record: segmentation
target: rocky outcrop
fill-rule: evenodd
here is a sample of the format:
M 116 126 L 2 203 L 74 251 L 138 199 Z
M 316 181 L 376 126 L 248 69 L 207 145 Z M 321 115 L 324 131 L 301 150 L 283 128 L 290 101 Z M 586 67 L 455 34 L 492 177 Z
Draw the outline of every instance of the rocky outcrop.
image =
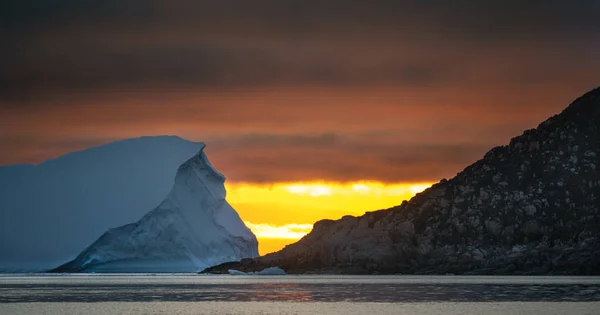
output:
M 145 215 L 137 222 L 109 230 L 73 260 L 53 270 L 55 272 L 196 272 L 212 265 L 228 261 L 258 256 L 257 240 L 253 233 L 246 227 L 236 212 L 225 200 L 224 176 L 212 167 L 203 151 L 203 142 L 200 152 L 179 167 L 172 190 L 160 205 Z
M 279 266 L 289 273 L 319 272 L 324 273 L 515 274 L 600 274 L 600 93 L 598 88 L 577 99 L 562 112 L 510 141 L 509 145 L 497 147 L 491 150 L 480 160 L 469 166 L 450 180 L 443 180 L 397 207 L 368 213 L 359 217 L 346 216 L 339 220 L 324 220 L 316 223 L 311 233 L 280 251 L 257 259 L 239 262 L 237 266 L 228 265 L 228 269 L 255 270 L 270 266 Z M 206 271 L 219 274 L 223 269 L 218 266 Z

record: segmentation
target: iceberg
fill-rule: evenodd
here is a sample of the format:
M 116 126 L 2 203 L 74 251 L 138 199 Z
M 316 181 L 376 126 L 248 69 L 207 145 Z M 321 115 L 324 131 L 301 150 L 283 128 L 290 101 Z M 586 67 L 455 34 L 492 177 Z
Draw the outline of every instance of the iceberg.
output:
M 160 205 L 143 216 L 139 221 L 109 230 L 71 261 L 53 270 L 55 272 L 196 272 L 210 266 L 225 262 L 258 256 L 258 244 L 255 236 L 245 225 L 237 213 L 226 201 L 225 177 L 210 164 L 203 150 L 205 146 L 203 142 L 199 153 L 181 165 L 177 172 L 174 184 L 170 192 Z

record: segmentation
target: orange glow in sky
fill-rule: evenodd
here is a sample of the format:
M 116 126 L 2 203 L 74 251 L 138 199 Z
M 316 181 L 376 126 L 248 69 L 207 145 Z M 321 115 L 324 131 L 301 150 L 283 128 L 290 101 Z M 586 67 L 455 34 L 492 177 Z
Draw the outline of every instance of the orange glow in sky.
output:
M 361 215 L 368 211 L 383 209 L 398 205 L 404 200 L 408 200 L 417 193 L 429 187 L 432 183 L 386 183 L 369 181 L 365 182 L 337 183 L 333 182 L 303 182 L 266 184 L 246 183 L 226 183 L 227 199 L 240 215 L 246 224 L 258 238 L 259 244 L 259 251 L 261 255 L 276 251 L 287 245 L 295 242 L 311 231 L 313 224 L 317 221 L 323 219 L 338 219 L 345 215 Z

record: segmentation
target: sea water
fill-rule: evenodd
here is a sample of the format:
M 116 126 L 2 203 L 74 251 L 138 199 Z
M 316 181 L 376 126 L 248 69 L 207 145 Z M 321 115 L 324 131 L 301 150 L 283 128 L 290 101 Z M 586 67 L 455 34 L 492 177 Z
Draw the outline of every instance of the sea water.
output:
M 169 275 L 107 274 L 45 275 L 0 275 L 0 314 L 345 314 L 545 314 L 600 314 L 600 277 L 455 276 L 337 276 L 329 275 L 247 276 L 176 274 Z

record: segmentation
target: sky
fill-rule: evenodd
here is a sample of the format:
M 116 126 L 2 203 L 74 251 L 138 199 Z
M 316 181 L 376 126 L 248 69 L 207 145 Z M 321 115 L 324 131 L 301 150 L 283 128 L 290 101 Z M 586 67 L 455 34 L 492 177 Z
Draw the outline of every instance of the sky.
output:
M 500 145 L 566 107 L 575 98 L 600 84 L 600 1 L 444 1 L 339 1 L 276 1 L 104 0 L 10 0 L 0 3 L 0 164 L 37 163 L 66 153 L 125 138 L 167 134 L 207 143 L 207 153 L 217 168 L 227 176 L 230 190 L 253 187 L 252 196 L 267 188 L 272 194 L 251 201 L 239 194 L 230 194 L 232 203 L 242 205 L 243 216 L 264 225 L 311 224 L 318 217 L 339 217 L 340 211 L 354 214 L 400 203 L 406 195 L 395 188 L 414 193 L 425 184 L 452 177 L 495 145 Z M 283 200 L 277 206 L 289 207 L 289 193 L 309 203 L 310 221 L 272 220 L 266 215 L 254 217 L 265 200 Z M 362 201 L 349 203 L 365 210 L 340 210 L 331 215 L 323 209 L 334 209 L 359 195 Z M 347 196 L 332 200 L 307 192 L 327 186 L 333 196 Z M 346 193 L 366 183 L 372 194 Z M 387 203 L 378 203 L 377 196 L 392 195 Z M 300 186 L 308 187 L 290 192 L 289 187 Z

